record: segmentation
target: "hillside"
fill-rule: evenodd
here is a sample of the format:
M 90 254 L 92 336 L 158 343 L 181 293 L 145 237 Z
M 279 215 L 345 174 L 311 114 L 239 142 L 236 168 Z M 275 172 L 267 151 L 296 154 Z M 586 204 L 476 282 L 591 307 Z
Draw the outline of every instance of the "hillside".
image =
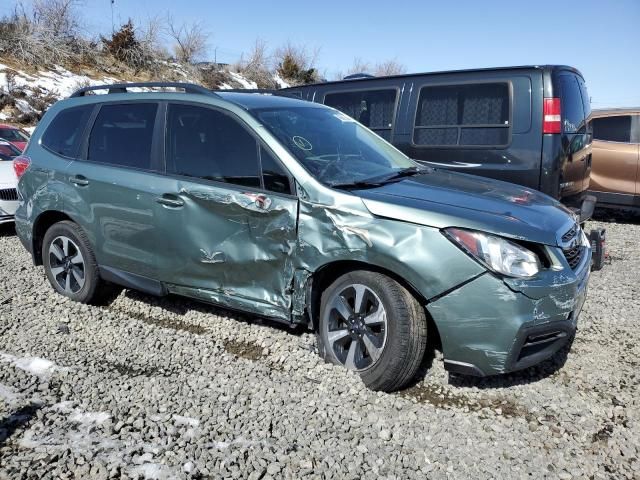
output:
M 155 74 L 147 72 L 137 73 L 115 62 L 97 67 L 76 66 L 66 68 L 57 64 L 51 67 L 35 68 L 20 64 L 13 59 L 0 57 L 0 122 L 10 123 L 26 127 L 35 125 L 49 106 L 59 99 L 67 97 L 74 91 L 85 86 L 123 82 L 160 80 L 198 83 L 209 88 L 226 89 L 247 89 L 258 88 L 257 84 L 242 75 L 227 68 L 200 67 L 159 60 Z M 288 85 L 275 74 L 272 81 L 282 88 Z

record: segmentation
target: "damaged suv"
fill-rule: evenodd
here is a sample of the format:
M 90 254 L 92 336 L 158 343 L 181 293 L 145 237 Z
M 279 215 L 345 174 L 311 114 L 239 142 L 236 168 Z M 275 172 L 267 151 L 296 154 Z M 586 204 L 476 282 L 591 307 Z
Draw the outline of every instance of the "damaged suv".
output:
M 79 302 L 97 302 L 114 284 L 156 295 L 176 294 L 293 324 L 307 324 L 316 331 L 320 354 L 327 360 L 358 372 L 369 388 L 387 391 L 400 389 L 413 379 L 424 356 L 428 335 L 441 341 L 446 369 L 462 374 L 493 375 L 524 368 L 551 356 L 572 337 L 585 297 L 591 262 L 591 248 L 574 215 L 552 198 L 538 192 L 499 181 L 429 168 L 417 163 L 343 113 L 329 107 L 275 95 L 214 92 L 189 84 L 152 83 L 87 87 L 54 105 L 41 120 L 24 155 L 13 161 L 20 178 L 16 231 L 57 292 Z M 86 95 L 102 87 L 108 94 Z M 146 87 L 146 92 L 132 92 L 129 87 Z

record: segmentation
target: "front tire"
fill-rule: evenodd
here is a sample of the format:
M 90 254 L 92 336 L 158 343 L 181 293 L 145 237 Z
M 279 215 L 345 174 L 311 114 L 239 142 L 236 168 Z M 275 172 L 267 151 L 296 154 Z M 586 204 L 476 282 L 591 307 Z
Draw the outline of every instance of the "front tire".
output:
M 389 392 L 402 388 L 413 379 L 423 358 L 427 342 L 427 323 L 424 309 L 410 292 L 390 277 L 379 273 L 364 271 L 354 271 L 341 276 L 326 289 L 321 299 L 318 339 L 319 353 L 326 361 L 344 366 L 359 373 L 364 383 L 371 389 Z
M 99 271 L 94 254 L 86 235 L 77 224 L 70 221 L 62 221 L 51 226 L 46 232 L 43 240 L 42 259 L 46 275 L 50 283 L 56 292 L 80 303 L 96 303 L 102 282 L 99 275 Z

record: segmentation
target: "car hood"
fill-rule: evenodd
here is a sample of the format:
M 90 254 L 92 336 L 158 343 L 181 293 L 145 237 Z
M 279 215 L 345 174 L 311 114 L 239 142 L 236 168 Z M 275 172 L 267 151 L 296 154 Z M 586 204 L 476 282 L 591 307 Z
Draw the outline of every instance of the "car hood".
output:
M 18 181 L 15 172 L 13 168 L 13 161 L 0 161 L 0 188 L 16 188 Z
M 569 230 L 576 222 L 574 215 L 565 207 L 551 197 L 531 189 L 504 182 L 466 174 L 435 169 L 433 172 L 393 182 L 374 188 L 355 190 L 372 214 L 439 228 L 458 227 L 479 230 L 510 238 L 524 240 L 551 245 L 559 245 L 561 236 Z

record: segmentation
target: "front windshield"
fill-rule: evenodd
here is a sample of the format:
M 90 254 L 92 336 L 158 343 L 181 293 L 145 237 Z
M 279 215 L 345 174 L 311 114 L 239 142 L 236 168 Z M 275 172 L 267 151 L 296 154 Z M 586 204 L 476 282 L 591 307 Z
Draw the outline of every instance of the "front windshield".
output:
M 344 114 L 333 109 L 312 107 L 287 107 L 258 109 L 251 111 L 269 131 L 280 140 L 314 177 L 325 184 L 332 186 L 355 184 L 394 175 L 404 170 L 419 168 L 417 164 L 369 130 L 363 127 Z
M 9 141 L 13 142 L 15 141 L 20 142 L 24 142 L 28 141 L 28 137 L 18 129 L 0 128 L 0 138 Z

